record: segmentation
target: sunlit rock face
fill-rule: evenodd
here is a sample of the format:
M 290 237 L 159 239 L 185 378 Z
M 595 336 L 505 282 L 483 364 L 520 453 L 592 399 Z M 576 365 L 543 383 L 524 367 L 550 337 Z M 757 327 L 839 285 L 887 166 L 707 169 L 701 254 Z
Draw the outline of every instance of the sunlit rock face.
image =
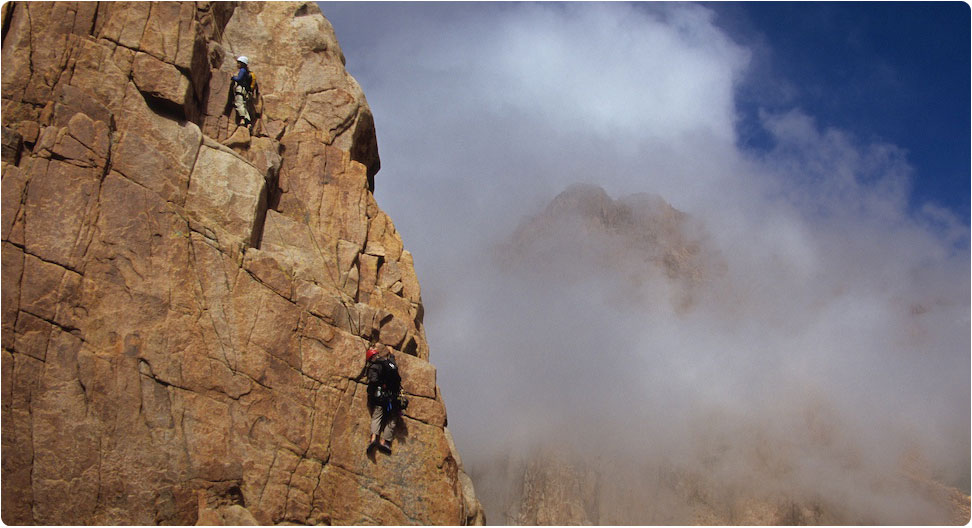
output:
M 425 337 L 421 296 L 410 253 L 372 194 L 379 162 L 372 116 L 360 87 L 347 72 L 332 27 L 314 3 L 105 2 L 11 3 L 3 5 L 2 96 L 3 153 L 2 176 L 2 518 L 8 524 L 427 524 L 483 523 L 483 515 L 446 426 L 446 413 Z M 410 402 L 391 457 L 365 455 L 369 426 L 365 388 L 358 376 L 369 340 L 394 348 Z M 238 55 L 247 55 L 259 83 L 251 129 L 237 127 L 229 88 Z

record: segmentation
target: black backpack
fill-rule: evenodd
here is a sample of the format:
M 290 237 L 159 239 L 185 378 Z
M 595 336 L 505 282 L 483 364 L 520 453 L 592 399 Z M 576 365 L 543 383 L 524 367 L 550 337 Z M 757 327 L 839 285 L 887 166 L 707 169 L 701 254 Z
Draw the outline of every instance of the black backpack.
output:
M 384 384 L 391 394 L 397 394 L 401 388 L 401 378 L 398 367 L 394 360 L 394 356 L 389 356 L 388 358 L 381 360 L 381 371 L 379 377 L 379 383 Z

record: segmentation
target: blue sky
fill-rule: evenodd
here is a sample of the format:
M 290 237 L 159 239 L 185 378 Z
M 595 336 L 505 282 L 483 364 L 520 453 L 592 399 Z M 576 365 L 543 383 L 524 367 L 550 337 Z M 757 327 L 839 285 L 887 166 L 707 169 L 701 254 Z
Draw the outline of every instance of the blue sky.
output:
M 850 130 L 866 138 L 884 140 L 905 148 L 915 171 L 913 205 L 930 199 L 943 204 L 969 220 L 970 170 L 970 7 L 964 2 L 841 2 L 823 3 L 763 2 L 704 4 L 718 12 L 717 20 L 733 37 L 757 50 L 756 74 L 737 100 L 746 118 L 742 125 L 747 131 L 741 134 L 756 149 L 767 140 L 752 123 L 756 107 L 798 105 L 826 125 Z

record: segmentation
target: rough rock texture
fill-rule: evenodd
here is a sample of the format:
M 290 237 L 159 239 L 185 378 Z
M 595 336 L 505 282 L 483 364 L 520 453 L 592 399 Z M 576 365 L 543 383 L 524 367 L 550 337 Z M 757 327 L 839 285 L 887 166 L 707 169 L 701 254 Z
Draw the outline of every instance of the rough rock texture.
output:
M 244 524 L 297 523 L 464 524 L 484 519 L 446 426 L 446 413 L 424 335 L 422 302 L 411 256 L 372 193 L 379 165 L 372 116 L 359 86 L 347 73 L 332 28 L 314 3 L 16 2 L 4 4 L 2 16 L 2 518 L 6 524 Z M 367 341 L 375 339 L 396 349 L 410 402 L 393 456 L 365 456 L 369 422 L 360 373 Z M 228 91 L 238 53 L 248 55 L 260 85 L 252 130 L 237 127 Z

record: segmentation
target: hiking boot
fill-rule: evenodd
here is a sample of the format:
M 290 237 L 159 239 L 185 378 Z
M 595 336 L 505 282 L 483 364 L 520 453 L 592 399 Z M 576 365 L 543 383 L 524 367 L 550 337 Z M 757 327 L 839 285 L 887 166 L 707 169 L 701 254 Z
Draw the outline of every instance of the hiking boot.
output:
M 377 446 L 378 449 L 384 453 L 390 455 L 392 451 L 390 445 L 383 444 L 379 443 Z
M 380 446 L 377 439 L 371 442 L 370 442 L 366 449 L 366 454 L 370 454 L 376 447 L 380 447 Z

